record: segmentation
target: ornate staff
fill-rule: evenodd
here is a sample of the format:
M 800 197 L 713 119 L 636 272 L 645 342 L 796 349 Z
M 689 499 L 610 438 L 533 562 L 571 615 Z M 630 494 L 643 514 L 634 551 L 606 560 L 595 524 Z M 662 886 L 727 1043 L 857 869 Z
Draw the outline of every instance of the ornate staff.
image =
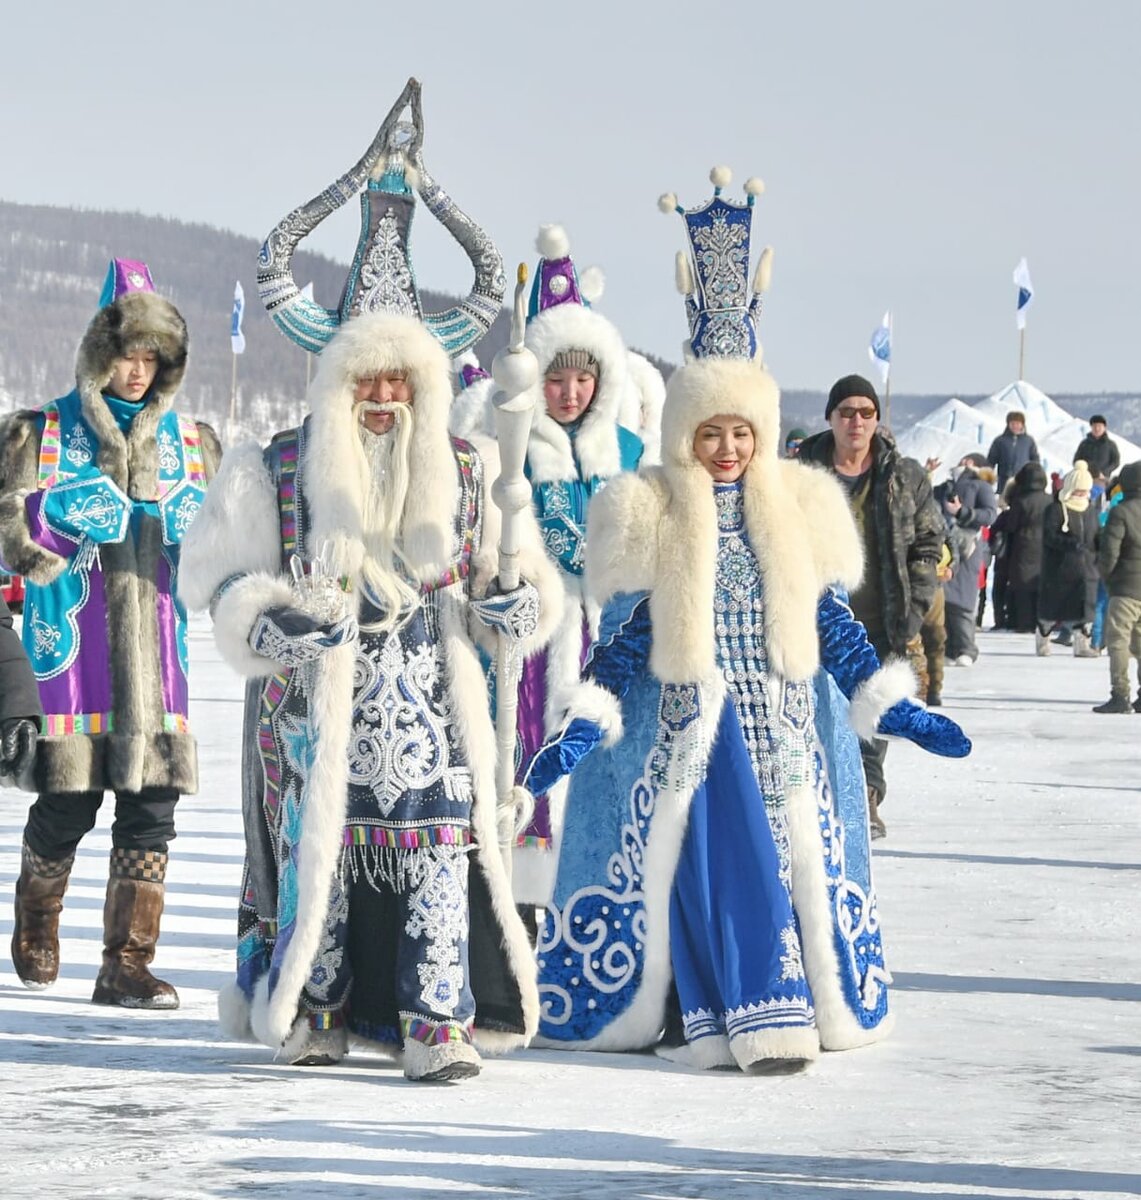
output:
M 492 498 L 502 514 L 498 559 L 498 587 L 505 593 L 519 586 L 520 513 L 531 504 L 531 488 L 524 475 L 524 464 L 534 404 L 534 387 L 538 379 L 538 361 L 524 344 L 525 320 L 525 292 L 528 274 L 526 264 L 518 265 L 510 345 L 495 356 L 491 370 L 497 389 L 493 401 L 501 465 L 500 474 L 492 488 Z M 515 784 L 518 687 L 522 669 L 522 657 L 517 644 L 501 632 L 498 643 L 496 665 L 497 826 L 500 846 L 508 876 L 511 870 L 512 851 L 519 817 L 525 819 L 531 802 L 527 791 Z

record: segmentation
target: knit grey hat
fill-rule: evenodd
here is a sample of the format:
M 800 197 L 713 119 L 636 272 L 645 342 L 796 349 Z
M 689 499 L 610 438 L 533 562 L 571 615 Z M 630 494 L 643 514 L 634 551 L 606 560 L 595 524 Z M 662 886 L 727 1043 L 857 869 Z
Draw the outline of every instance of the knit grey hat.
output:
M 568 349 L 557 352 L 546 367 L 546 373 L 566 368 L 570 368 L 590 373 L 597 379 L 599 375 L 599 363 L 590 351 L 583 349 Z

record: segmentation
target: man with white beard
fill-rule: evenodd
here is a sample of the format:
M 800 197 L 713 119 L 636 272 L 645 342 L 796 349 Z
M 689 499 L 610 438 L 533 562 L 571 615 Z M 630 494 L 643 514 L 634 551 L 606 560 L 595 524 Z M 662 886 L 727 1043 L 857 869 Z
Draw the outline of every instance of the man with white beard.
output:
M 409 1079 L 456 1079 L 479 1072 L 478 1047 L 499 1052 L 528 1042 L 538 1021 L 535 967 L 497 846 L 494 735 L 474 637 L 510 636 L 525 654 L 542 644 L 559 617 L 563 592 L 528 513 L 521 571 L 528 583 L 505 597 L 495 593 L 498 512 L 487 498 L 498 468 L 494 450 L 449 437 L 450 373 L 448 355 L 421 322 L 409 316 L 367 312 L 346 322 L 323 350 L 303 427 L 277 435 L 268 447 L 240 446 L 226 456 L 184 549 L 182 595 L 192 608 L 211 608 L 217 643 L 229 663 L 248 678 L 243 750 L 243 796 L 247 857 L 240 910 L 237 980 L 219 998 L 223 1025 L 232 1036 L 255 1036 L 292 1064 L 333 1064 L 345 1054 L 350 1033 L 402 1058 Z

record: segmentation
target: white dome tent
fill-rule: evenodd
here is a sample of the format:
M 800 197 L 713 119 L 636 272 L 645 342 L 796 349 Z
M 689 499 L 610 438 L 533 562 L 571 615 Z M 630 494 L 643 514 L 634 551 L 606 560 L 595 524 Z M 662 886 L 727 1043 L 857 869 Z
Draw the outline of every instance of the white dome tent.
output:
M 938 458 L 942 463 L 934 478 L 941 480 L 968 453 L 977 452 L 986 455 L 994 438 L 1004 431 L 1008 411 L 1020 411 L 1025 414 L 1027 432 L 1036 440 L 1042 465 L 1048 475 L 1055 471 L 1065 472 L 1070 468 L 1079 443 L 1088 432 L 1088 421 L 1070 414 L 1039 389 L 1024 381 L 1017 381 L 974 405 L 968 405 L 957 399 L 950 399 L 901 433 L 897 440 L 901 452 L 923 463 L 929 458 Z M 1118 445 L 1123 465 L 1141 458 L 1141 447 L 1110 431 L 1110 435 Z

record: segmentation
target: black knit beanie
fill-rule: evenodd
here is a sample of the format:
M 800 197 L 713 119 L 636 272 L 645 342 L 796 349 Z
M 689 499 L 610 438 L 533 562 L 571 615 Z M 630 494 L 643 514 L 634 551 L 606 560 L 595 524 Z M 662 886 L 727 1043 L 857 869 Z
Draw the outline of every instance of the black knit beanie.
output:
M 872 383 L 865 378 L 856 374 L 852 374 L 841 378 L 834 383 L 829 394 L 825 412 L 825 420 L 829 420 L 833 411 L 845 400 L 856 397 L 870 400 L 874 405 L 877 419 L 880 415 L 880 406 L 878 396 Z

